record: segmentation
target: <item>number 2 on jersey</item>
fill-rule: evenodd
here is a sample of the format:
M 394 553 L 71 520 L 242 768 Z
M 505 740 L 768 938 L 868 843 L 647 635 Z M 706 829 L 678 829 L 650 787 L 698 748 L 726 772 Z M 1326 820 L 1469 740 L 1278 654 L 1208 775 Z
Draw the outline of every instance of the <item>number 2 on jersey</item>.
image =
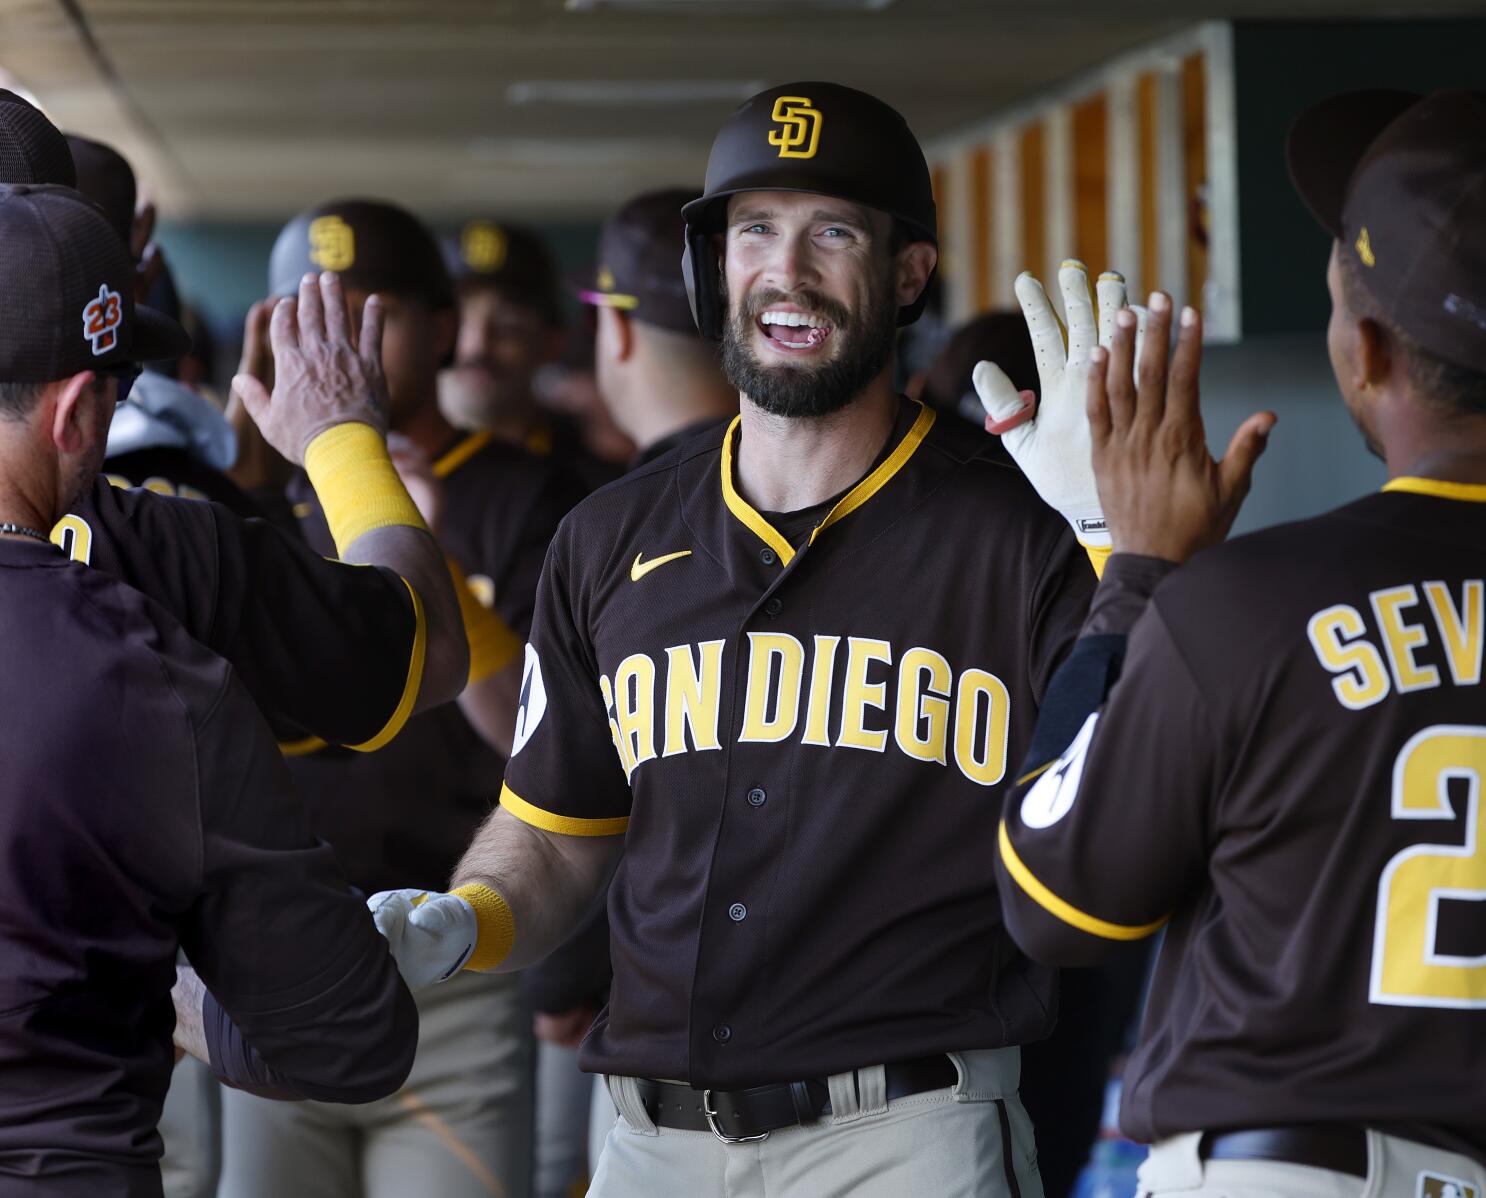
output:
M 1486 956 L 1455 956 L 1440 951 L 1437 942 L 1440 904 L 1445 901 L 1470 902 L 1486 918 L 1486 814 L 1482 803 L 1486 777 L 1486 727 L 1436 725 L 1412 737 L 1395 760 L 1391 817 L 1400 820 L 1456 820 L 1449 798 L 1452 781 L 1466 797 L 1461 812 L 1465 826 L 1462 844 L 1418 844 L 1398 852 L 1386 865 L 1379 882 L 1369 1000 L 1384 1005 L 1455 1008 L 1486 1008 Z

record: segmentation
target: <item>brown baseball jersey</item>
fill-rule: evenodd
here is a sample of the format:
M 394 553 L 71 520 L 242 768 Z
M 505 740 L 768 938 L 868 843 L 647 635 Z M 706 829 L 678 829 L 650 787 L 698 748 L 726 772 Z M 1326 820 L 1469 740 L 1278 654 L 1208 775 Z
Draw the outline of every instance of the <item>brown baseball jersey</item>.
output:
M 85 569 L 47 545 L 5 537 L 0 540 L 0 636 L 7 647 L 0 683 L 0 757 L 6 780 L 0 791 L 0 1196 L 159 1198 L 161 1140 L 155 1129 L 172 1070 L 173 985 L 178 948 L 184 948 L 211 993 L 203 1009 L 212 1068 L 225 1080 L 283 1096 L 366 1102 L 397 1089 L 411 1065 L 417 1037 L 417 1010 L 363 904 L 345 884 L 329 848 L 314 838 L 271 734 L 229 665 L 200 645 L 161 606 L 102 571 Z
M 505 761 L 468 722 L 454 702 L 414 716 L 396 739 L 373 754 L 326 750 L 318 741 L 286 746 L 294 779 L 310 807 L 315 831 L 332 844 L 349 879 L 368 894 L 399 886 L 444 887 L 464 848 L 497 801 Z M 445 551 L 460 565 L 476 594 L 522 636 L 529 627 L 536 588 L 546 550 L 560 519 L 582 495 L 579 485 L 547 459 L 539 459 L 481 432 L 461 436 L 432 464 L 445 489 L 445 513 L 440 534 Z M 314 550 L 334 551 L 323 513 L 306 479 L 300 475 L 289 489 L 305 540 Z
M 1486 1158 L 1486 691 L 1481 687 L 1486 624 L 1486 488 L 1401 479 L 1380 493 L 1318 518 L 1241 538 L 1199 556 L 1161 584 L 1131 630 L 1123 670 L 1104 704 L 1090 713 L 1061 759 L 1010 795 L 1000 847 L 1002 898 L 1016 939 L 1040 960 L 1076 963 L 1109 944 L 1166 930 L 1139 1044 L 1128 1069 L 1121 1118 L 1126 1133 L 1143 1142 L 1201 1129 L 1324 1123 L 1363 1125 Z
M 562 523 L 544 570 L 525 666 L 521 707 L 502 802 L 517 818 L 560 835 L 625 835 L 625 850 L 610 892 L 614 977 L 610 1003 L 583 1047 L 585 1069 L 728 1087 L 819 1076 L 875 1062 L 1023 1042 L 1047 1033 L 1053 973 L 1024 959 L 1003 931 L 991 867 L 1001 788 L 1028 742 L 1042 688 L 1078 629 L 1094 577 L 1065 523 L 1043 506 L 1016 470 L 988 461 L 986 436 L 906 401 L 877 465 L 833 505 L 790 536 L 747 502 L 734 483 L 740 422 L 700 438 L 588 498 Z
M 390 570 L 332 562 L 262 520 L 242 520 L 218 504 L 114 486 L 101 477 L 81 504 L 53 528 L 52 539 L 74 559 L 123 580 L 168 609 L 198 641 L 229 661 L 282 742 L 296 742 L 312 734 L 338 745 L 377 745 L 397 734 L 416 701 L 426 634 L 420 604 L 408 584 Z

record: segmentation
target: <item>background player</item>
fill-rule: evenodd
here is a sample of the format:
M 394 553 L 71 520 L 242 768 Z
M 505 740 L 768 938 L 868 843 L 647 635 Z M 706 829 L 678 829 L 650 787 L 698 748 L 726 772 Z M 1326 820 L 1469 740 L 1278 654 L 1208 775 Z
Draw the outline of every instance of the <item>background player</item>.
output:
M 1480 821 L 1486 754 L 1480 687 L 1486 628 L 1486 319 L 1486 96 L 1460 91 L 1431 94 L 1350 93 L 1304 113 L 1289 138 L 1291 169 L 1303 197 L 1331 234 L 1329 350 L 1345 403 L 1391 476 L 1382 492 L 1315 519 L 1274 528 L 1198 553 L 1226 535 L 1274 417 L 1262 413 L 1243 424 L 1221 464 L 1208 457 L 1197 401 L 1201 319 L 1186 309 L 1169 372 L 1164 354 L 1170 302 L 1153 296 L 1150 333 L 1135 386 L 1131 329 L 1096 354 L 1087 407 L 1099 490 L 1117 548 L 1079 645 L 1051 688 L 1023 784 L 1010 798 L 1000 839 L 1001 891 L 1013 935 L 1039 959 L 1077 961 L 1167 927 L 1140 1044 L 1127 1072 L 1121 1125 L 1154 1148 L 1140 1175 L 1144 1193 L 1413 1195 L 1486 1190 L 1486 1109 L 1480 1101 L 1486 980 Z
M 459 432 L 449 425 L 437 405 L 437 369 L 451 349 L 457 324 L 453 290 L 432 235 L 411 214 L 387 204 L 356 199 L 323 204 L 291 221 L 278 238 L 270 264 L 270 290 L 281 295 L 319 258 L 339 265 L 353 313 L 375 292 L 389 317 L 381 355 L 388 376 L 390 425 L 427 461 L 442 493 L 439 537 L 460 575 L 471 645 L 471 686 L 455 704 L 413 718 L 395 741 L 370 754 L 349 754 L 312 742 L 289 746 L 291 773 L 309 805 L 314 830 L 332 845 L 351 883 L 368 894 L 411 876 L 427 886 L 441 885 L 495 800 L 514 721 L 521 647 L 547 542 L 577 492 L 556 466 L 485 434 Z M 224 1096 L 223 1196 L 293 1192 L 306 1198 L 403 1194 L 423 1185 L 444 1196 L 524 1193 L 529 1182 L 531 1035 L 515 978 L 466 975 L 420 998 L 420 1051 L 406 1088 L 384 1102 L 355 1110 L 309 1104 L 289 1108 L 237 1092 Z M 289 493 L 306 541 L 322 553 L 331 549 L 330 529 L 307 476 L 297 475 Z
M 595 363 L 600 394 L 615 423 L 639 448 L 634 467 L 646 464 L 693 436 L 731 419 L 738 411 L 738 393 L 723 373 L 716 344 L 698 337 L 680 265 L 680 248 L 686 243 L 682 208 L 695 194 L 680 188 L 650 192 L 633 198 L 603 224 L 598 249 L 598 265 L 592 287 L 581 290 L 578 297 L 595 309 L 597 324 Z
M 928 167 L 903 118 L 875 98 L 828 83 L 803 83 L 764 92 L 738 109 L 714 142 L 705 197 L 685 209 L 697 308 L 703 332 L 724 338 L 724 362 L 741 396 L 740 417 L 591 497 L 563 523 L 547 562 L 527 656 L 525 697 L 500 810 L 485 824 L 456 875 L 459 891 L 412 908 L 413 891 L 373 898 L 407 977 L 429 982 L 456 966 L 516 968 L 543 955 L 566 933 L 623 849 L 610 892 L 614 991 L 583 1047 L 584 1067 L 605 1073 L 622 1117 L 606 1143 L 592 1191 L 599 1195 L 764 1193 L 764 1183 L 815 1196 L 1039 1194 L 1031 1130 L 1017 1097 L 1018 1044 L 1047 1033 L 1053 977 L 1021 957 L 1002 932 L 990 871 L 999 784 L 1028 732 L 1042 688 L 1080 622 L 1094 578 L 1072 535 L 1009 467 L 989 460 L 987 438 L 893 394 L 894 329 L 917 318 L 937 254 Z M 965 512 L 977 512 L 995 534 L 953 535 Z
M 565 323 L 559 277 L 549 249 L 537 234 L 525 228 L 477 218 L 443 241 L 445 261 L 459 291 L 459 327 L 451 364 L 439 376 L 440 405 L 446 416 L 459 428 L 485 432 L 536 455 L 553 458 L 589 490 L 613 479 L 621 472 L 613 464 L 599 459 L 585 447 L 579 427 L 541 407 L 535 389 L 538 372 L 557 363 L 563 352 Z

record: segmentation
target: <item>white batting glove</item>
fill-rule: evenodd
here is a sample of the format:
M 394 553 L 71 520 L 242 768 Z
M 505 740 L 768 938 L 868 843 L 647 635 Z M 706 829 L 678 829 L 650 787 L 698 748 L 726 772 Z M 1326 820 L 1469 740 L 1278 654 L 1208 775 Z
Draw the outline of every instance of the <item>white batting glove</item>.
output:
M 1058 272 L 1068 323 L 1066 347 L 1061 325 L 1040 281 L 1026 271 L 1016 278 L 1015 290 L 1029 328 L 1038 367 L 1041 396 L 1034 408 L 1029 393 L 1020 393 L 996 364 L 982 360 L 973 371 L 973 383 L 989 419 L 987 428 L 1002 435 L 1003 443 L 1044 501 L 1067 518 L 1082 545 L 1102 549 L 1111 546 L 1094 476 L 1086 402 L 1089 353 L 1096 344 L 1108 347 L 1112 342 L 1117 312 L 1127 305 L 1124 276 L 1107 271 L 1097 281 L 1097 318 L 1088 287 L 1087 267 L 1075 260 L 1066 260 Z M 1137 306 L 1137 362 L 1145 328 L 1146 310 Z
M 376 893 L 367 902 L 378 931 L 385 937 L 402 976 L 409 989 L 417 991 L 445 980 L 460 970 L 474 951 L 478 935 L 476 912 L 465 899 L 456 895 L 412 889 L 401 889 Z

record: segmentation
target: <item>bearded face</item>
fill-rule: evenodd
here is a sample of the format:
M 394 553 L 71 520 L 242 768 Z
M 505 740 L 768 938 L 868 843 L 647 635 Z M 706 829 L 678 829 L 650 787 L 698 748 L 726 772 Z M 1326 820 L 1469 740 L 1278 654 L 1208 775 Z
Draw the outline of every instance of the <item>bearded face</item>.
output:
M 820 417 L 845 407 L 882 373 L 893 352 L 899 302 L 893 282 L 895 263 L 890 247 L 891 221 L 878 212 L 809 194 L 753 193 L 737 198 L 730 209 L 723 288 L 728 315 L 724 328 L 723 365 L 729 381 L 762 411 L 788 417 Z

